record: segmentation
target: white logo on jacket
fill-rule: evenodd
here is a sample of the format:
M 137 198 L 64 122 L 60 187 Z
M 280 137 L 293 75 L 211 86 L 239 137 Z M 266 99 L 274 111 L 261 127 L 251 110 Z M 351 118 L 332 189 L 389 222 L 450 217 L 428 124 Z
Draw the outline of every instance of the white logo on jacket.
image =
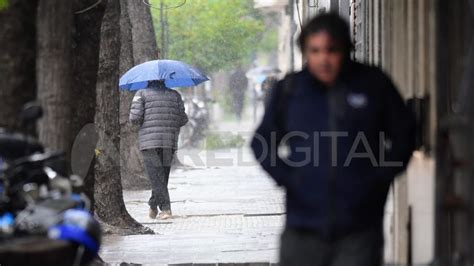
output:
M 347 101 L 350 106 L 357 109 L 366 107 L 368 103 L 368 99 L 366 95 L 362 93 L 349 93 L 347 97 Z

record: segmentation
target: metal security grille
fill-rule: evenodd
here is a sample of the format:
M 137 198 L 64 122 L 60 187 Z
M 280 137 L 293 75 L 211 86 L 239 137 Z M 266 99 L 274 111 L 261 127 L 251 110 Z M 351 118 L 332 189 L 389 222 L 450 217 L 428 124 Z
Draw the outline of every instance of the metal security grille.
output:
M 354 5 L 354 12 L 353 33 L 355 49 L 354 57 L 356 61 L 363 62 L 367 57 L 367 50 L 366 33 L 366 29 L 365 31 L 366 26 L 364 22 L 365 14 L 365 10 L 366 2 L 362 0 L 355 0 Z

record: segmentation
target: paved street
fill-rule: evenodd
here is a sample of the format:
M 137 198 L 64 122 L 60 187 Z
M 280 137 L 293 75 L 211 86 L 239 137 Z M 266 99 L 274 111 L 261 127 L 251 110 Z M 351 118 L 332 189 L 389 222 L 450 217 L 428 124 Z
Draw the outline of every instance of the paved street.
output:
M 149 191 L 125 191 L 124 196 L 128 210 L 138 221 L 152 228 L 158 234 L 154 235 L 105 236 L 101 256 L 106 262 L 114 263 L 125 262 L 157 265 L 187 263 L 277 262 L 278 237 L 282 228 L 284 217 L 283 192 L 254 164 L 247 166 L 238 166 L 236 161 L 231 165 L 224 166 L 216 158 L 237 158 L 239 152 L 244 161 L 252 161 L 249 149 L 233 149 L 209 155 L 201 152 L 200 157 L 207 157 L 208 165 L 185 171 L 181 170 L 174 171 L 170 179 L 170 191 L 174 219 L 167 221 L 150 220 L 147 216 Z

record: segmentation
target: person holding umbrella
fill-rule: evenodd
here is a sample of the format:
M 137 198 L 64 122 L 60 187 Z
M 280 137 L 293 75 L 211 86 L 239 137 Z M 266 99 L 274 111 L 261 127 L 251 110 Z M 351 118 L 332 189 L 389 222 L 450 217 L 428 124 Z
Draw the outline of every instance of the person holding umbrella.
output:
M 185 112 L 184 104 L 180 94 L 175 90 L 169 88 L 174 87 L 194 86 L 209 79 L 192 67 L 181 62 L 169 60 L 154 60 L 134 67 L 125 74 L 120 80 L 120 88 L 132 91 L 138 90 L 132 101 L 129 119 L 132 124 L 139 126 L 138 143 L 143 156 L 145 166 L 152 188 L 152 194 L 149 200 L 149 218 L 154 219 L 158 216 L 158 207 L 160 211 L 159 218 L 163 220 L 171 218 L 172 216 L 168 183 L 172 161 L 177 148 L 177 144 L 180 128 L 188 122 L 188 118 Z

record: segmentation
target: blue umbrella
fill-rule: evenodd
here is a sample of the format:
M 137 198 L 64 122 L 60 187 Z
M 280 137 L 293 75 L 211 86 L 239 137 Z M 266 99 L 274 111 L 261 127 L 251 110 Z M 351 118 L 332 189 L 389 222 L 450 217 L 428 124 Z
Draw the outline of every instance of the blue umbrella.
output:
M 194 67 L 182 62 L 173 60 L 152 60 L 154 61 L 149 61 L 136 66 L 127 71 L 120 79 L 119 84 L 120 89 L 134 91 L 146 88 L 149 81 L 158 80 L 164 80 L 166 87 L 170 88 L 179 87 L 188 87 L 197 85 L 210 79 Z

